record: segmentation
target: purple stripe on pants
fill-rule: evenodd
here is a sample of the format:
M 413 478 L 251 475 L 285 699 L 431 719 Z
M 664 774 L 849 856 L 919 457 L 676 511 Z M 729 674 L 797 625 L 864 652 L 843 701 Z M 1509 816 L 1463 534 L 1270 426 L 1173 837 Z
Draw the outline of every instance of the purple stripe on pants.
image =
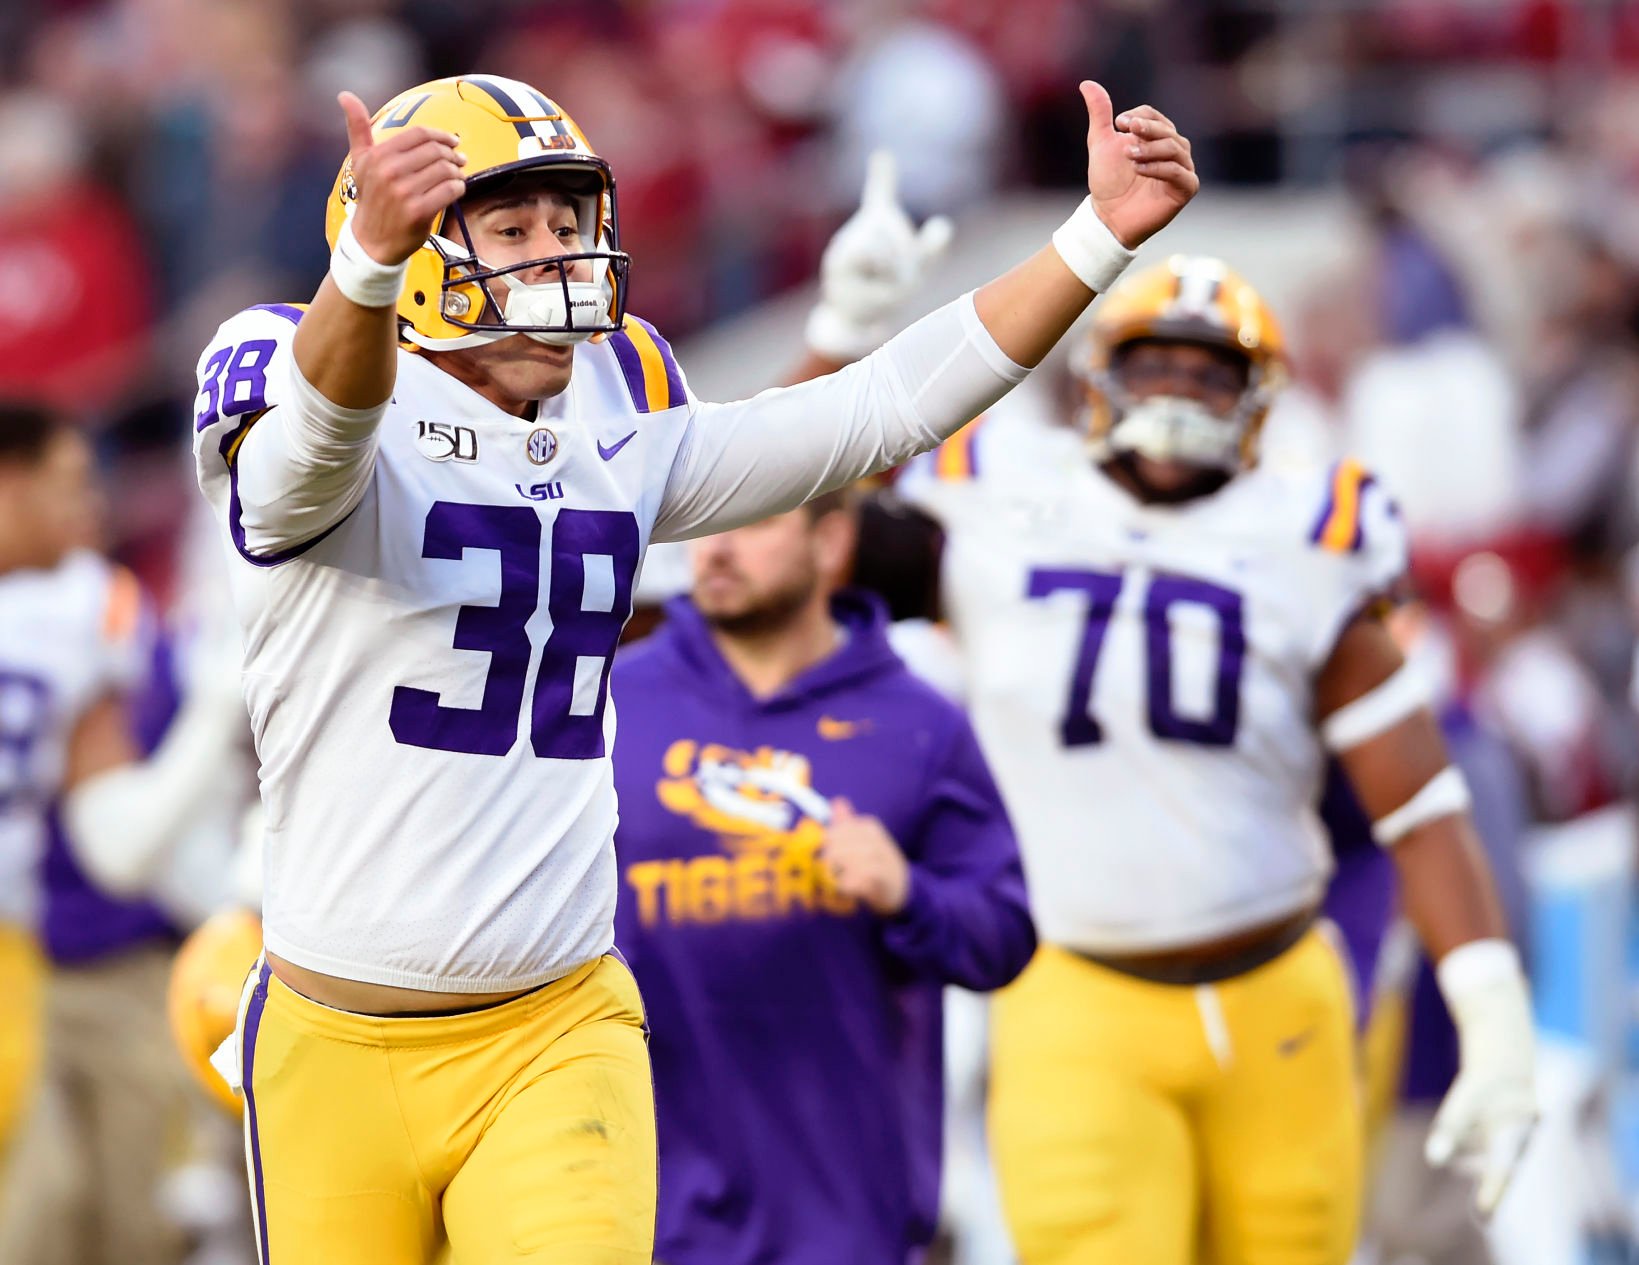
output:
M 255 1097 L 253 1088 L 255 1051 L 260 1022 L 267 1001 L 270 973 L 270 968 L 264 960 L 245 1016 L 241 1057 L 242 1071 L 242 1086 L 245 1100 L 256 1214 L 262 1265 L 269 1265 L 268 1223 L 265 1207 L 265 1193 Z

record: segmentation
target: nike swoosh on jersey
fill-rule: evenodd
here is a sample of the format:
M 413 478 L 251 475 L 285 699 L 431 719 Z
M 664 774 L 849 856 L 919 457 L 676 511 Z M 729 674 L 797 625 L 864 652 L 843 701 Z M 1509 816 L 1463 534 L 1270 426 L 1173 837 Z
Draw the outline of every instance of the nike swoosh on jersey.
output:
M 605 446 L 601 441 L 597 441 L 597 449 L 601 458 L 606 461 L 611 460 L 637 434 L 636 429 L 611 445 Z
M 821 738 L 830 741 L 845 740 L 856 736 L 870 727 L 871 722 L 867 720 L 855 721 L 839 720 L 823 714 L 817 721 L 817 732 Z

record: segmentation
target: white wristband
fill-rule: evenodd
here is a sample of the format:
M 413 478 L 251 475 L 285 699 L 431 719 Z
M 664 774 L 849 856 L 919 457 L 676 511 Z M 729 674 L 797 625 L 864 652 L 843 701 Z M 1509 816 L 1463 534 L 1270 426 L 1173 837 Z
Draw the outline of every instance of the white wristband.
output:
M 331 279 L 344 296 L 358 305 L 369 308 L 396 307 L 402 290 L 409 265 L 408 259 L 396 265 L 384 265 L 371 258 L 357 240 L 349 217 L 342 225 L 331 257 L 330 270 Z
M 1068 267 L 1082 282 L 1096 293 L 1106 293 L 1135 257 L 1135 252 L 1123 246 L 1095 212 L 1089 196 L 1083 200 L 1068 220 L 1053 233 L 1052 244 Z

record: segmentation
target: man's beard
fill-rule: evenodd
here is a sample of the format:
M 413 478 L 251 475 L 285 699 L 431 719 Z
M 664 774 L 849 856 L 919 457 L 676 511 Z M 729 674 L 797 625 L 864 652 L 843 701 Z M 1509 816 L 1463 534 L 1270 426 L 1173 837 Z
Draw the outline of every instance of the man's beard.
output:
M 760 597 L 742 609 L 725 613 L 718 613 L 702 610 L 701 614 L 710 626 L 731 636 L 744 637 L 764 637 L 782 630 L 794 622 L 798 614 L 812 598 L 818 578 L 810 573 L 782 587 Z

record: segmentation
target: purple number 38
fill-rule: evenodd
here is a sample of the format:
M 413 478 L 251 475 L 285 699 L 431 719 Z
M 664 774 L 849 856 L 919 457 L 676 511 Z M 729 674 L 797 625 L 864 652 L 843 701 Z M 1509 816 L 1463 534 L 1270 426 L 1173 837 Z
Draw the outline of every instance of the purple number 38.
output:
M 506 755 L 517 740 L 533 646 L 527 627 L 538 606 L 542 557 L 542 520 L 534 507 L 439 502 L 432 504 L 425 523 L 422 557 L 458 560 L 471 550 L 494 551 L 500 559 L 501 589 L 496 605 L 462 604 L 454 622 L 453 649 L 490 655 L 481 701 L 475 709 L 445 705 L 435 691 L 403 685 L 394 688 L 388 726 L 400 744 L 480 755 Z M 618 511 L 564 509 L 551 523 L 547 603 L 552 629 L 542 646 L 529 712 L 532 750 L 538 758 L 593 759 L 605 756 L 603 720 L 614 651 L 630 609 L 641 544 L 634 515 Z
M 1149 728 L 1157 737 L 1207 746 L 1228 746 L 1234 743 L 1238 727 L 1241 683 L 1246 648 L 1242 595 L 1198 578 L 1164 574 L 1153 577 L 1145 596 L 1144 609 Z M 1091 713 L 1092 684 L 1108 627 L 1126 575 L 1076 569 L 1035 569 L 1029 575 L 1028 596 L 1037 600 L 1066 590 L 1086 593 L 1088 606 L 1064 716 L 1060 723 L 1061 739 L 1067 747 L 1101 743 L 1104 731 Z M 1202 718 L 1180 715 L 1173 700 L 1174 652 L 1170 613 L 1177 604 L 1195 604 L 1213 611 L 1218 625 L 1218 657 L 1211 714 Z

